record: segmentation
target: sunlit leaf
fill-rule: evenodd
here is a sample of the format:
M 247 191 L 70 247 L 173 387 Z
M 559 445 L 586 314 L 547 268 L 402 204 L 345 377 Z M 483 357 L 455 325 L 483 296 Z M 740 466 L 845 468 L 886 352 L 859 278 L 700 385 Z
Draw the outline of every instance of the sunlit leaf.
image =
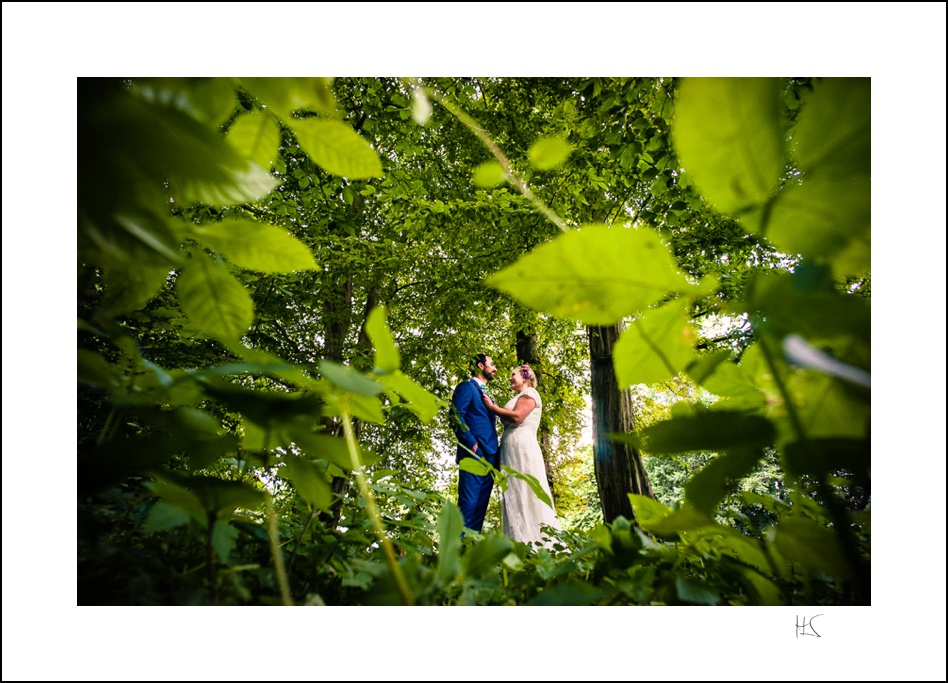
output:
M 646 229 L 608 228 L 598 225 L 590 225 L 561 235 L 552 241 L 542 245 L 487 279 L 486 284 L 506 292 L 522 303 L 540 311 L 577 320 L 592 325 L 608 325 L 641 311 L 671 292 L 685 293 L 695 289 L 678 270 L 668 248 L 653 231 Z
M 267 107 L 289 122 L 292 113 L 298 110 L 313 109 L 329 116 L 336 114 L 336 103 L 331 88 L 332 79 L 325 77 L 264 77 L 250 78 L 246 77 L 240 79 L 241 84 Z
M 471 457 L 463 457 L 459 464 L 459 469 L 466 471 L 473 474 L 481 476 L 488 475 L 490 471 L 490 466 L 486 462 L 479 458 Z
M 446 403 L 419 385 L 401 371 L 397 372 L 380 377 L 380 381 L 389 389 L 398 394 L 406 403 L 401 405 L 415 413 L 424 424 L 428 424 Z
M 485 188 L 493 187 L 504 182 L 506 175 L 504 170 L 500 163 L 496 162 L 484 162 L 476 167 L 473 174 L 472 182 L 476 187 Z
M 756 78 L 688 78 L 682 80 L 675 103 L 675 117 L 672 130 L 674 143 L 683 167 L 690 175 L 703 196 L 724 213 L 737 213 L 765 202 L 776 188 L 785 166 L 785 156 L 780 110 L 780 87 L 778 79 Z
M 279 127 L 273 117 L 266 113 L 257 111 L 244 114 L 238 117 L 228 129 L 226 138 L 237 153 L 254 162 L 264 169 L 269 169 L 271 165 L 278 157 L 281 140 Z
M 382 307 L 376 307 L 371 311 L 365 324 L 365 330 L 375 349 L 375 372 L 390 373 L 399 370 L 401 366 L 400 355 L 386 321 L 386 310 Z
M 201 243 L 220 254 L 239 267 L 267 273 L 288 273 L 301 270 L 310 270 L 318 268 L 313 255 L 305 244 L 279 227 L 247 220 L 231 219 L 218 222 L 188 226 L 190 234 Z
M 527 155 L 531 165 L 540 170 L 548 170 L 556 167 L 566 161 L 573 147 L 563 139 L 556 137 L 547 137 L 535 141 L 529 148 Z
M 694 357 L 692 328 L 689 319 L 690 299 L 678 299 L 658 309 L 650 309 L 634 321 L 620 336 L 613 349 L 613 360 L 619 386 L 626 387 L 640 383 L 650 384 L 667 380 L 678 374 Z
M 292 122 L 300 146 L 317 164 L 330 173 L 351 179 L 360 179 L 383 176 L 381 161 L 374 149 L 348 124 L 341 121 L 311 118 Z
M 176 290 L 181 308 L 195 326 L 206 336 L 237 340 L 246 332 L 253 320 L 254 310 L 251 296 L 239 281 L 214 261 L 202 253 L 196 253 L 186 265 L 176 282 Z

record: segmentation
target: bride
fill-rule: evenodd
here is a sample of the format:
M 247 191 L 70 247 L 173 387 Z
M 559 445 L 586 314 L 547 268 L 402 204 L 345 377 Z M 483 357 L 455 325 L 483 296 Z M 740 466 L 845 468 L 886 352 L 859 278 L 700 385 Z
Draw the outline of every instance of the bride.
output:
M 529 365 L 525 364 L 513 369 L 508 386 L 517 394 L 501 409 L 484 393 L 483 399 L 488 410 L 500 417 L 504 426 L 500 444 L 500 463 L 518 471 L 535 477 L 546 494 L 552 500 L 541 450 L 537 438 L 542 410 L 542 401 L 536 389 L 536 377 Z M 536 542 L 548 548 L 552 545 L 551 539 L 541 532 L 541 525 L 561 529 L 553 507 L 540 500 L 528 484 L 520 478 L 510 477 L 502 499 L 503 532 L 514 541 L 529 543 Z

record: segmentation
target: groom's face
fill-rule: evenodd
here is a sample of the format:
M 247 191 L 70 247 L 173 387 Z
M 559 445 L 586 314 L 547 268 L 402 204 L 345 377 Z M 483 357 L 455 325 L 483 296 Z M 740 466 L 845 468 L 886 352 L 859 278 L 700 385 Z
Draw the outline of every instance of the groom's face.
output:
M 493 379 L 496 374 L 496 368 L 491 357 L 485 357 L 485 362 L 477 364 L 481 369 L 484 378 L 489 381 Z

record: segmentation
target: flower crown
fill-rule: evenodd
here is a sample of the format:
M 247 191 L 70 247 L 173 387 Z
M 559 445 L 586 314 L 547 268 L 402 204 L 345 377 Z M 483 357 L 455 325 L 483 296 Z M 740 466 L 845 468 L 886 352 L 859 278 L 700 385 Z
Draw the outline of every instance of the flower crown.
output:
M 534 379 L 530 368 L 528 364 L 524 364 L 520 366 L 520 367 L 522 373 L 523 379 L 528 380 Z

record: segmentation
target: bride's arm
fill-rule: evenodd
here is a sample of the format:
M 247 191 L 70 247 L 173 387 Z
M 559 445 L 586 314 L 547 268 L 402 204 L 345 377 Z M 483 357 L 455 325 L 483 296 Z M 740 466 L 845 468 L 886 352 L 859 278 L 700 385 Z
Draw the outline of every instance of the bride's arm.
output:
M 514 424 L 520 424 L 532 410 L 536 407 L 536 403 L 535 399 L 525 394 L 520 396 L 512 411 L 500 407 L 495 404 L 486 393 L 482 393 L 482 395 L 485 405 L 489 411 L 497 415 Z

